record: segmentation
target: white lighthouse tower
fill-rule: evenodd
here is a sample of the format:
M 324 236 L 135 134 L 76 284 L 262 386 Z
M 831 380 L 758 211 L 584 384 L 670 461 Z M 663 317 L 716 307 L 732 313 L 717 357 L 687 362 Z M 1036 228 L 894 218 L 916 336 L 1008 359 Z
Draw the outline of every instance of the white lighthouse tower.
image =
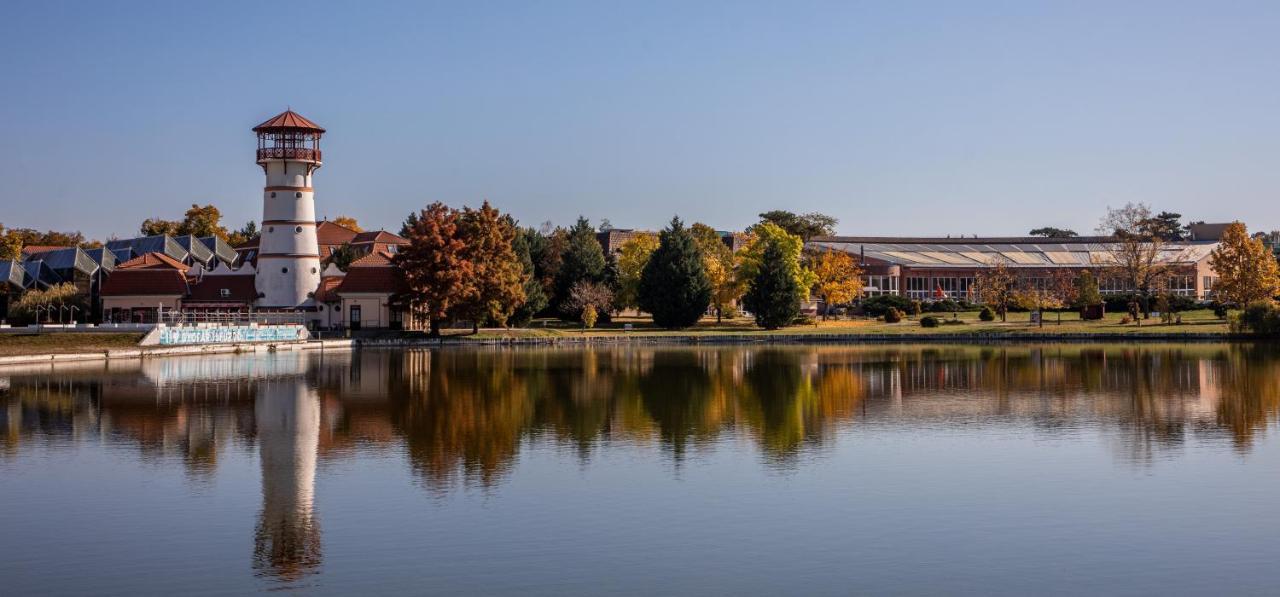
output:
M 312 175 L 322 164 L 319 141 L 325 130 L 306 118 L 290 110 L 286 111 L 253 128 L 258 138 L 257 162 L 264 170 L 266 180 L 255 283 L 259 295 L 258 306 L 272 308 L 298 308 L 309 302 L 320 281 L 320 259 L 317 237 Z

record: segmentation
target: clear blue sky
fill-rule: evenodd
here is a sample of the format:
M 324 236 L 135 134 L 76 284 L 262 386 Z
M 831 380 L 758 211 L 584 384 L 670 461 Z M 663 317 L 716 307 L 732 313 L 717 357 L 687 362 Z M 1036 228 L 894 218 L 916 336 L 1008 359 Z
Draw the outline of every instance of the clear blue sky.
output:
M 177 218 L 191 202 L 218 204 L 231 226 L 260 217 L 262 175 L 253 162 L 252 126 L 290 106 L 329 129 L 324 145 L 326 164 L 315 180 L 320 215 L 355 215 L 366 227 L 396 229 L 406 213 L 431 201 L 475 205 L 486 198 L 526 223 L 608 218 L 618 227 L 659 227 L 673 215 L 739 230 L 768 208 L 826 212 L 839 217 L 845 234 L 1021 234 L 1041 224 L 1091 231 L 1106 206 L 1138 201 L 1207 221 L 1243 219 L 1254 229 L 1280 226 L 1280 2 L 1214 2 L 633 2 L 388 3 L 262 2 L 4 2 L 0 12 L 0 217 L 4 225 L 81 230 L 90 236 L 131 235 L 146 216 Z

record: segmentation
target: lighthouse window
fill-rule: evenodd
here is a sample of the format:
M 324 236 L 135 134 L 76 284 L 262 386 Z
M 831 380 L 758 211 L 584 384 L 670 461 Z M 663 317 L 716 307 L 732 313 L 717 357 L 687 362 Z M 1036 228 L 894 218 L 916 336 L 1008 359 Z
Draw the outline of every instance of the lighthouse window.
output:
M 311 273 L 314 274 L 318 273 L 318 271 L 316 267 L 312 267 L 311 269 Z
M 288 268 L 286 267 L 282 267 L 281 272 L 284 273 L 288 273 Z
M 300 192 L 296 192 L 295 195 L 296 198 L 300 198 L 302 197 L 302 193 Z
M 276 192 L 272 191 L 270 195 L 271 198 L 275 198 L 277 196 Z
M 268 233 L 272 233 L 274 232 L 274 228 L 273 226 L 269 226 L 267 229 Z
M 300 225 L 295 227 L 295 233 L 300 233 L 303 231 L 303 227 Z

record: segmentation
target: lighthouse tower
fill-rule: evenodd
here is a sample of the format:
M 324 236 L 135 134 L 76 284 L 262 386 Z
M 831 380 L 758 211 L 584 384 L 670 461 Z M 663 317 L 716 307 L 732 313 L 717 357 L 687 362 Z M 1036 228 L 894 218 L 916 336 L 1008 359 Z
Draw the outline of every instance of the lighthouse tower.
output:
M 255 283 L 259 295 L 258 306 L 272 308 L 296 308 L 308 303 L 319 285 L 320 269 L 312 179 L 313 172 L 322 165 L 319 141 L 325 130 L 306 118 L 290 110 L 286 111 L 253 128 L 258 138 L 257 163 L 263 168 L 266 178 Z

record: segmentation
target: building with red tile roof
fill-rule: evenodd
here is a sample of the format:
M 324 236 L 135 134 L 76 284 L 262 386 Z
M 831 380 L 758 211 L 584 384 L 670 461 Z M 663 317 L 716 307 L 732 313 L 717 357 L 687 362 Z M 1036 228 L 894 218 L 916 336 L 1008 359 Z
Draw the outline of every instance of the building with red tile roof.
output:
M 408 289 L 400 269 L 392 265 L 391 256 L 384 252 L 375 252 L 358 259 L 351 264 L 341 282 L 332 292 L 341 298 L 342 325 L 353 330 L 377 328 L 404 329 L 420 329 L 419 319 L 412 317 L 406 318 L 403 309 L 394 306 L 394 296 Z
M 158 309 L 179 309 L 189 290 L 188 281 L 183 270 L 171 267 L 136 267 L 127 269 L 118 269 L 103 281 L 101 291 L 103 321 L 120 322 L 149 323 L 158 321 Z
M 196 283 L 191 285 L 189 294 L 182 300 L 183 308 L 189 308 L 211 310 L 247 310 L 259 296 L 254 283 L 254 274 L 242 275 L 205 275 Z
M 185 273 L 191 270 L 189 266 L 165 254 L 156 252 L 144 254 L 119 264 L 116 267 L 117 270 L 140 269 L 173 269 Z

